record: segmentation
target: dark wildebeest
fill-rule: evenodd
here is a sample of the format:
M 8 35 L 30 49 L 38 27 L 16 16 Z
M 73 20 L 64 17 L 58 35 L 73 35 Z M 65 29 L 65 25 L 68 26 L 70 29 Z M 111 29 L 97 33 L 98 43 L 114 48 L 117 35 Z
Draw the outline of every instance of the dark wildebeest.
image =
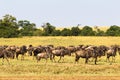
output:
M 32 56 L 36 57 L 37 55 L 38 54 L 44 52 L 45 52 L 45 47 L 43 46 L 37 46 L 39 47 L 34 47 L 33 53 L 34 55 Z
M 93 47 L 95 55 L 96 53 L 99 59 L 100 58 L 101 58 L 103 55 L 104 57 L 107 50 L 109 48 L 103 45 L 101 45 L 97 47 Z M 93 57 L 93 59 L 92 62 L 94 59 Z
M 82 47 L 80 50 L 76 51 L 75 56 L 76 54 L 75 58 L 75 62 L 79 62 L 78 61 L 81 56 L 81 58 L 85 58 L 85 63 L 88 63 L 88 59 L 92 57 L 93 58 L 95 59 L 95 65 L 97 61 L 97 57 L 102 55 L 98 52 L 98 50 L 99 52 L 98 47 L 94 46 L 90 46 L 88 47 Z
M 71 56 L 71 53 L 67 48 L 63 49 L 65 48 L 61 49 L 56 49 L 52 50 L 52 60 L 53 58 L 56 63 L 55 58 L 55 56 L 60 56 L 60 60 L 59 58 L 58 63 L 61 59 L 63 57 L 66 55 L 67 55 Z
M 118 45 L 113 45 L 111 46 L 110 46 L 106 53 L 107 55 L 107 59 L 110 63 L 111 65 L 114 60 L 115 63 L 115 57 L 118 49 Z M 111 57 L 112 55 L 112 61 L 110 62 L 109 58 Z
M 24 55 L 27 51 L 27 47 L 25 45 L 21 46 L 21 47 L 16 49 L 16 58 L 18 59 L 19 54 L 23 55 L 21 56 L 21 60 L 24 60 Z
M 103 45 L 99 46 L 98 47 L 99 52 L 98 50 L 98 52 L 102 55 L 100 56 L 98 57 L 105 56 L 105 54 L 108 49 L 108 47 Z

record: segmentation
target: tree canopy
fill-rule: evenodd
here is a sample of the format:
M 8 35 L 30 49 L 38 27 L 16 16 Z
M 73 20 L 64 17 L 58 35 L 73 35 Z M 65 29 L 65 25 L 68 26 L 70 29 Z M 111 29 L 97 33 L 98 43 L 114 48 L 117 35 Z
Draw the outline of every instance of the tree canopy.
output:
M 116 25 L 113 25 L 109 27 L 106 31 L 101 30 L 97 27 L 94 29 L 96 29 L 95 31 L 92 27 L 88 26 L 84 26 L 83 28 L 81 28 L 78 26 L 74 26 L 70 28 L 56 29 L 57 28 L 48 22 L 43 24 L 40 29 L 37 28 L 35 23 L 33 23 L 27 20 L 21 20 L 17 21 L 16 17 L 15 17 L 11 15 L 7 14 L 1 19 L 0 20 L 0 37 L 7 38 L 19 37 L 26 36 L 120 36 L 120 27 Z

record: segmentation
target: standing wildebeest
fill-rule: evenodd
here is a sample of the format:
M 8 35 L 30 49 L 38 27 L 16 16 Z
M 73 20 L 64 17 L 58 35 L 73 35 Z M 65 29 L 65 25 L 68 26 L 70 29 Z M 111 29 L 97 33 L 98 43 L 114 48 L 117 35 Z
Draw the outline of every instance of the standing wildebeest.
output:
M 8 58 L 13 58 L 13 54 L 14 55 L 11 51 L 12 50 L 8 49 L 10 50 L 6 49 L 6 47 L 1 46 L 0 49 L 0 58 L 3 58 L 2 61 L 2 65 L 4 61 L 4 58 L 7 60 L 8 64 L 10 64 Z
M 63 49 L 56 49 L 52 50 L 52 60 L 53 58 L 56 63 L 55 58 L 55 56 L 60 56 L 60 60 L 59 58 L 58 63 L 61 59 L 63 57 L 66 55 L 67 55 L 71 56 L 71 52 L 66 48 L 63 47 Z
M 37 62 L 41 60 L 43 58 L 44 60 L 45 58 L 47 63 L 47 57 L 48 58 L 52 59 L 51 58 L 51 51 L 50 47 L 46 47 L 44 52 L 38 53 L 36 57 L 37 61 Z
M 98 51 L 99 48 L 95 46 L 90 46 L 88 47 L 82 47 L 80 50 L 76 51 L 75 56 L 76 54 L 75 61 L 75 62 L 79 62 L 78 61 L 81 56 L 81 58 L 85 58 L 85 63 L 88 63 L 88 59 L 92 57 L 93 58 L 95 58 L 95 65 L 97 61 L 97 57 L 102 55 L 98 52 L 99 50 Z
M 67 48 L 70 52 L 71 53 L 75 53 L 76 49 L 76 47 L 72 46 L 68 46 Z
M 33 53 L 34 55 L 32 56 L 36 57 L 37 55 L 38 54 L 44 52 L 45 52 L 45 47 L 43 46 L 37 46 L 39 47 L 34 47 Z
M 32 56 L 32 54 L 34 49 L 35 48 L 31 45 L 30 44 L 27 50 L 29 55 Z
M 112 60 L 110 64 L 112 64 L 113 61 L 114 60 L 115 63 L 115 57 L 118 49 L 118 46 L 117 45 L 113 45 L 109 47 L 109 49 L 107 50 L 106 54 L 107 54 L 107 60 L 110 62 L 109 58 L 110 58 L 110 56 L 112 56 Z M 114 59 L 113 59 L 114 58 Z
M 108 48 L 109 47 L 102 45 L 97 48 L 99 48 L 99 52 L 101 55 L 102 56 L 105 56 L 105 54 L 108 49 Z M 100 57 L 100 56 L 99 56 L 99 57 Z
M 118 52 L 120 56 L 120 46 L 118 46 Z
M 108 48 L 106 46 L 103 45 L 96 47 L 93 47 L 95 55 L 96 53 L 98 57 L 101 58 L 103 56 L 105 56 L 105 54 Z M 94 58 L 93 57 L 93 59 L 94 59 Z
M 10 52 L 12 56 L 13 60 L 14 59 L 16 50 L 16 46 L 9 46 L 5 48 L 7 49 L 6 50 Z
M 27 51 L 27 47 L 24 45 L 22 46 L 21 47 L 16 49 L 16 58 L 18 59 L 19 54 L 23 55 L 21 56 L 21 60 L 25 59 L 24 58 L 24 55 Z

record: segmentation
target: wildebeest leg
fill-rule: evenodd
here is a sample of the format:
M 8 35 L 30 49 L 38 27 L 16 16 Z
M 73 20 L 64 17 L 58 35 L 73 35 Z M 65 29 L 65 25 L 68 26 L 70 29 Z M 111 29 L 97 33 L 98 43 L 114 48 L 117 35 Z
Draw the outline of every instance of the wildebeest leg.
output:
M 17 52 L 16 55 L 17 61 L 18 59 L 19 54 Z
M 30 50 L 29 55 L 32 56 L 32 51 L 31 52 Z
M 63 57 L 63 63 L 64 61 L 64 55 Z
M 97 61 L 97 56 L 95 59 L 95 65 Z
M 61 58 L 57 61 L 59 62 L 61 60 L 62 56 L 59 57 Z
M 78 61 L 80 57 L 78 56 L 76 56 L 75 59 L 75 63 L 78 63 Z
M 114 60 L 113 55 L 112 57 L 112 63 Z
M 53 55 L 54 62 L 56 62 L 55 59 L 55 55 Z
M 6 55 L 4 55 L 3 61 L 4 63 L 4 57 L 6 59 L 9 65 L 10 65 L 9 61 Z
M 39 56 L 37 59 L 37 64 L 41 59 Z
M 6 59 L 9 65 L 10 65 L 8 58 L 6 56 Z
M 111 62 L 109 58 L 111 57 L 110 56 L 107 56 L 107 58 L 110 64 L 111 65 L 113 61 L 113 60 L 112 58 Z M 112 57 L 113 59 L 113 55 Z
M 45 58 L 46 60 L 46 64 L 47 62 L 47 58 Z
M 85 64 L 89 63 L 88 62 L 88 58 L 85 59 Z
M 22 54 L 21 59 L 22 60 L 24 60 L 24 54 Z
M 50 55 L 50 59 L 53 63 L 53 58 L 51 53 Z
M 108 55 L 107 54 L 106 62 L 109 61 L 110 62 L 109 58 L 111 57 Z

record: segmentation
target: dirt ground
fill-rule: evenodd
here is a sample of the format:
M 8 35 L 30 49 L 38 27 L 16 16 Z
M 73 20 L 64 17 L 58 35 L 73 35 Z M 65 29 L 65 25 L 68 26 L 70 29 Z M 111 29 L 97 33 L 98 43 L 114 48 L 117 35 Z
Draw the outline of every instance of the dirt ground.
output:
M 10 77 L 6 76 L 2 76 L 1 75 L 0 80 L 120 80 L 120 77 L 118 76 L 74 76 L 70 77 L 66 76 L 68 77 L 64 76 L 8 76 Z

